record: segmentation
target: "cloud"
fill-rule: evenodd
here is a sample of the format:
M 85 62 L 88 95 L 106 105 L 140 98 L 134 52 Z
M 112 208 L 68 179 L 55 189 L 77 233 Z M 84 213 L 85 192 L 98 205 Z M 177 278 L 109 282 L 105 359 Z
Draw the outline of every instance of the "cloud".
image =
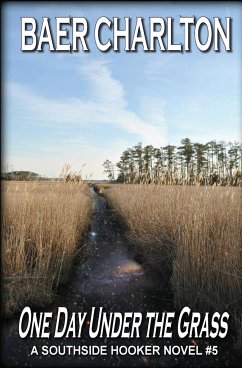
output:
M 7 86 L 8 97 L 14 101 L 14 104 L 20 106 L 20 113 L 29 120 L 43 124 L 53 124 L 57 126 L 70 126 L 70 124 L 82 126 L 92 125 L 95 129 L 95 126 L 109 125 L 124 131 L 127 133 L 132 134 L 134 142 L 141 141 L 145 144 L 152 144 L 158 147 L 166 142 L 166 129 L 162 101 L 155 100 L 155 101 L 150 100 L 146 101 L 144 109 L 144 117 L 142 118 L 142 109 L 139 115 L 128 107 L 124 86 L 119 80 L 113 78 L 109 64 L 101 61 L 93 61 L 90 63 L 85 63 L 77 66 L 77 71 L 80 77 L 87 81 L 90 98 L 84 97 L 80 86 L 80 97 L 62 99 L 56 98 L 47 98 L 27 87 L 17 83 L 9 83 Z
M 43 139 L 40 143 L 36 142 L 35 149 L 31 149 L 31 154 L 26 151 L 25 147 L 16 154 L 16 150 L 9 149 L 6 158 L 6 162 L 13 166 L 17 170 L 26 169 L 50 176 L 58 176 L 64 164 L 69 163 L 74 171 L 78 171 L 85 164 L 82 170 L 84 177 L 89 177 L 92 173 L 94 178 L 104 178 L 102 164 L 108 158 L 116 164 L 125 148 L 140 141 L 144 144 L 152 144 L 159 147 L 166 142 L 166 129 L 164 119 L 164 105 L 159 99 L 149 98 L 148 100 L 142 99 L 140 104 L 139 113 L 134 112 L 128 106 L 128 101 L 123 83 L 112 76 L 110 63 L 99 61 L 88 62 L 83 61 L 82 65 L 77 65 L 75 71 L 77 75 L 76 83 L 80 86 L 80 93 L 74 97 L 63 98 L 55 97 L 50 98 L 42 95 L 33 88 L 17 83 L 8 83 L 6 87 L 6 121 L 8 129 L 8 120 L 12 118 L 15 124 L 28 124 L 29 129 L 36 131 L 36 125 L 42 126 L 50 135 L 47 141 Z M 105 127 L 105 132 L 109 126 L 121 133 L 110 134 L 105 145 L 96 143 L 102 139 L 95 131 L 100 132 L 100 128 Z M 86 130 L 87 126 L 93 133 L 87 137 Z M 83 85 L 87 86 L 88 90 L 83 93 Z

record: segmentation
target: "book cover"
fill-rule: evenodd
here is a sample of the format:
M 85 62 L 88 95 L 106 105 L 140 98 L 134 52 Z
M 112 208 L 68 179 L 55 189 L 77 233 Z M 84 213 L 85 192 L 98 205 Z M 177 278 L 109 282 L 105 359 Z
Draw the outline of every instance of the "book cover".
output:
M 236 367 L 241 361 L 242 337 L 242 284 L 241 219 L 242 154 L 241 135 L 241 61 L 242 7 L 240 2 L 20 2 L 5 1 L 1 10 L 2 44 L 2 158 L 1 181 L 2 186 L 1 363 L 6 367 Z

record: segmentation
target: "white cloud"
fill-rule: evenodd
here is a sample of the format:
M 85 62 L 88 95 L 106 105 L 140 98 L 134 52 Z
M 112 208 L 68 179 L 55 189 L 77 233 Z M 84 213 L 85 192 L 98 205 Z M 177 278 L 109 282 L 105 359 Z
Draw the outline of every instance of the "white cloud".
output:
M 116 163 L 125 148 L 129 147 L 131 141 L 135 145 L 138 141 L 156 146 L 160 146 L 166 142 L 166 128 L 164 122 L 164 110 L 162 101 L 155 99 L 143 100 L 139 115 L 128 107 L 124 86 L 119 80 L 114 79 L 107 63 L 95 61 L 88 64 L 84 63 L 76 69 L 77 77 L 86 79 L 88 87 L 88 94 L 84 94 L 80 85 L 80 96 L 63 99 L 59 98 L 47 98 L 28 87 L 17 83 L 11 83 L 7 84 L 6 92 L 7 120 L 9 111 L 13 111 L 14 121 L 22 124 L 26 121 L 30 124 L 46 125 L 47 128 L 53 127 L 56 139 L 47 144 L 39 144 L 32 152 L 31 156 L 22 151 L 17 155 L 9 150 L 5 160 L 17 170 L 26 169 L 51 176 L 57 176 L 65 163 L 69 163 L 76 172 L 84 163 L 83 175 L 88 176 L 92 173 L 94 178 L 100 178 L 104 177 L 102 164 L 107 158 Z M 114 137 L 107 137 L 106 147 L 95 145 L 90 137 L 86 139 L 83 128 L 90 127 L 97 142 L 100 138 L 95 135 L 95 127 L 99 128 L 103 126 L 110 126 L 119 130 L 120 134 Z M 126 134 L 122 137 L 122 131 Z M 67 137 L 64 132 L 68 131 Z
M 152 144 L 158 146 L 162 145 L 166 140 L 166 128 L 164 122 L 164 114 L 161 108 L 163 101 L 156 101 L 155 103 L 150 100 L 146 102 L 145 110 L 147 118 L 142 118 L 136 113 L 130 110 L 127 106 L 124 87 L 121 82 L 113 78 L 107 64 L 99 61 L 95 61 L 78 67 L 78 72 L 87 80 L 90 90 L 91 98 L 80 97 L 64 99 L 45 98 L 27 87 L 16 83 L 9 83 L 7 87 L 9 94 L 9 98 L 13 99 L 14 103 L 20 104 L 22 113 L 34 122 L 39 122 L 48 124 L 63 125 L 77 124 L 80 126 L 92 124 L 93 126 L 102 124 L 113 126 L 133 135 L 135 142 L 140 140 L 145 144 Z

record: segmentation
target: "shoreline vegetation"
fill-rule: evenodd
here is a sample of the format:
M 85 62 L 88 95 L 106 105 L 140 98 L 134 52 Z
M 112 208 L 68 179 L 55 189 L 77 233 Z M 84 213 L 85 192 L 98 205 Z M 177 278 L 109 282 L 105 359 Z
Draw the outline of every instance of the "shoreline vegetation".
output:
M 103 163 L 104 171 L 111 182 L 124 183 L 132 183 L 176 185 L 200 185 L 204 186 L 208 185 L 231 186 L 242 186 L 242 144 L 238 142 L 228 143 L 221 141 L 210 141 L 205 144 L 192 142 L 188 137 L 181 140 L 180 146 L 169 145 L 157 148 L 151 145 L 143 146 L 141 142 L 134 146 L 125 150 L 122 154 L 119 161 L 115 164 L 108 160 Z M 117 167 L 118 173 L 116 178 L 116 169 Z
M 21 309 L 23 305 L 36 305 L 40 307 L 49 304 L 53 301 L 58 285 L 67 281 L 75 255 L 84 256 L 79 250 L 88 228 L 91 214 L 91 200 L 88 190 L 88 186 L 81 181 L 76 180 L 72 181 L 61 180 L 57 181 L 36 181 L 28 182 L 20 181 L 2 181 L 2 188 L 3 201 L 2 210 L 2 289 L 4 296 L 2 300 L 2 312 L 4 317 L 10 317 Z
M 170 283 L 174 297 L 174 302 L 176 309 L 187 305 L 193 309 L 206 312 L 213 311 L 223 312 L 228 311 L 231 316 L 233 328 L 236 333 L 235 346 L 242 347 L 242 254 L 241 250 L 242 228 L 241 220 L 242 216 L 241 197 L 241 189 L 236 187 L 196 186 L 184 186 L 128 184 L 113 184 L 104 186 L 98 185 L 98 189 L 107 199 L 116 213 L 121 217 L 127 227 L 127 237 L 151 266 L 164 273 L 164 280 L 167 276 L 167 266 L 171 266 Z

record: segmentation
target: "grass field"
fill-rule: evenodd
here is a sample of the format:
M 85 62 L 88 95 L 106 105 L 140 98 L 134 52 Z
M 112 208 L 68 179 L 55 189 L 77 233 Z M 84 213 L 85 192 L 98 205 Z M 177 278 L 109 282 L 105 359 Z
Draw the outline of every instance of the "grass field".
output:
M 3 203 L 2 210 L 2 269 L 4 298 L 2 299 L 3 305 L 3 312 L 5 316 L 10 316 L 24 305 L 35 304 L 41 306 L 53 300 L 57 285 L 67 279 L 74 256 L 78 250 L 77 246 L 88 227 L 90 216 L 91 200 L 88 194 L 87 186 L 82 183 L 67 183 L 59 181 L 47 182 L 2 182 Z
M 224 187 L 208 187 L 137 185 L 112 185 L 105 189 L 102 189 L 112 205 L 125 221 L 128 227 L 128 236 L 149 261 L 153 265 L 158 269 L 169 263 L 171 267 L 171 282 L 175 300 L 175 304 L 178 308 L 187 305 L 195 309 L 207 311 L 228 311 L 233 317 L 234 325 L 238 333 L 237 338 L 238 344 L 242 345 L 242 249 L 241 245 L 242 235 L 242 225 L 241 192 L 240 188 Z

